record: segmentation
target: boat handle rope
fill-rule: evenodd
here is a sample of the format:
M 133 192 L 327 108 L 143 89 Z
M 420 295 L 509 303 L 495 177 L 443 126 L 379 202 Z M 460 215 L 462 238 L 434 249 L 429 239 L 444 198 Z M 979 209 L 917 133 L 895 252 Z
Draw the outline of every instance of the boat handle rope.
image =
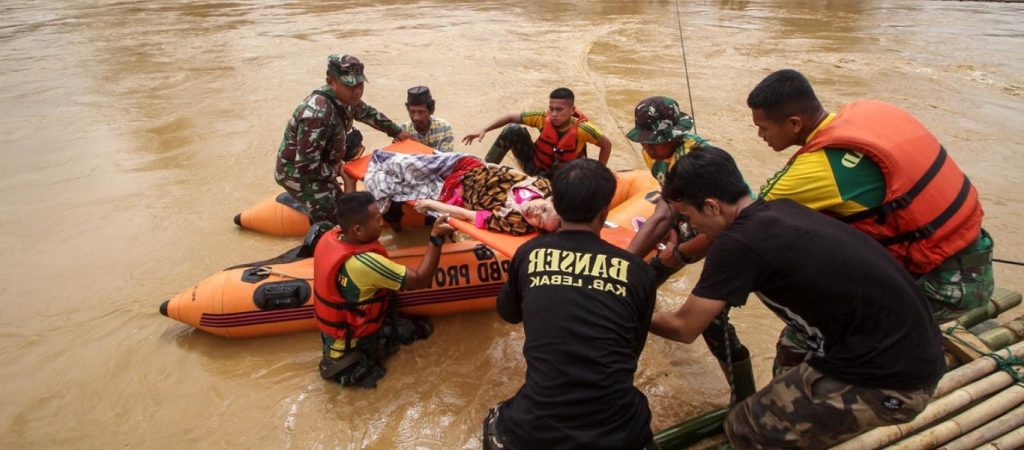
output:
M 260 266 L 255 269 L 254 275 L 265 276 L 274 275 L 282 277 L 287 278 L 302 280 L 313 280 L 313 277 L 301 277 L 282 272 L 277 271 L 273 270 L 271 266 Z
M 1024 382 L 1024 375 L 1013 368 L 1016 366 L 1024 366 L 1024 360 L 1013 355 L 1009 348 L 1002 349 L 1007 351 L 1007 356 L 998 355 L 999 350 L 989 351 L 984 351 L 977 348 L 968 342 L 955 335 L 954 332 L 959 326 L 958 324 L 945 328 L 944 333 L 948 335 L 950 339 L 954 340 L 958 343 L 980 354 L 984 357 L 991 357 L 996 363 L 997 369 L 1007 372 L 1016 383 L 1020 383 Z

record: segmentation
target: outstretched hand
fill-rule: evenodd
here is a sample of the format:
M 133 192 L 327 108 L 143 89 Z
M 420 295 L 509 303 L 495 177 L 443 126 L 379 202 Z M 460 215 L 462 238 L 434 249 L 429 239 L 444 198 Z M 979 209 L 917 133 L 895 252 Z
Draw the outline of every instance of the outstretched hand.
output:
M 462 141 L 464 145 L 471 145 L 474 140 L 481 141 L 486 134 L 486 130 L 481 132 L 468 134 L 463 137 Z

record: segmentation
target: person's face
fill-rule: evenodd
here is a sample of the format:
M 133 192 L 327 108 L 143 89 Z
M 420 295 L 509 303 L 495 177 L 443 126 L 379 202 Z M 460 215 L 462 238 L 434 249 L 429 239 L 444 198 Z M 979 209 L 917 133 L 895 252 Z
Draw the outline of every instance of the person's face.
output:
M 668 142 L 666 143 L 656 143 L 658 144 L 641 143 L 642 148 L 650 158 L 659 161 L 665 160 L 671 157 L 678 146 L 678 142 Z
M 679 213 L 687 217 L 691 225 L 698 231 L 705 234 L 713 241 L 728 226 L 722 212 L 720 203 L 714 199 L 706 199 L 701 207 L 697 208 L 686 202 L 669 202 L 670 206 Z
M 538 229 L 550 232 L 557 230 L 560 226 L 561 220 L 554 208 L 550 198 L 545 199 L 533 199 L 523 204 L 521 208 L 522 213 L 528 224 Z
M 368 207 L 368 214 L 364 222 L 353 226 L 346 234 L 353 240 L 360 243 L 368 243 L 376 240 L 380 238 L 381 233 L 383 226 L 383 218 L 379 208 L 375 202 Z
M 361 101 L 365 83 L 359 83 L 354 86 L 348 86 L 334 78 L 329 76 L 327 78 L 327 82 L 334 92 L 337 99 L 343 104 L 347 106 L 357 106 Z
M 758 136 L 764 140 L 774 151 L 781 151 L 793 145 L 801 144 L 798 138 L 802 122 L 797 116 L 789 117 L 781 121 L 775 121 L 770 119 L 766 114 L 764 110 L 758 109 L 752 109 L 752 119 L 754 124 L 758 130 Z
M 407 109 L 410 119 L 418 130 L 426 129 L 429 128 L 431 115 L 427 105 L 408 105 Z
M 558 128 L 565 126 L 570 120 L 575 110 L 574 105 L 566 99 L 549 99 L 549 105 L 548 116 L 550 117 L 552 125 Z

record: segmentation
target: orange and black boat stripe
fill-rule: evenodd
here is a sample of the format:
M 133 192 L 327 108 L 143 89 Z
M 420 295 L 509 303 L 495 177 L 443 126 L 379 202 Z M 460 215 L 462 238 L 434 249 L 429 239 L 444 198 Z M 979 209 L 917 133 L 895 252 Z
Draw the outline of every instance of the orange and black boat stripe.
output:
M 282 322 L 309 320 L 314 318 L 313 306 L 310 304 L 295 308 L 265 311 L 255 311 L 221 314 L 203 313 L 200 319 L 199 327 L 222 328 L 257 325 Z M 403 292 L 398 294 L 398 307 L 418 306 L 460 301 L 497 296 L 503 283 L 488 283 L 479 285 L 452 289 Z

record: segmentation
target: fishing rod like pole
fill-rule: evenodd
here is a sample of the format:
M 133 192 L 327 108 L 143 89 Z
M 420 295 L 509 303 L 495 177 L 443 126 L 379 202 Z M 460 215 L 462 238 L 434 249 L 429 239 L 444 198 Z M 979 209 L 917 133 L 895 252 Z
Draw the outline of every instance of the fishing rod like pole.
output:
M 688 67 L 685 49 L 685 46 L 682 29 L 683 29 L 679 5 L 679 1 L 675 0 L 675 4 L 677 20 L 677 27 L 681 46 L 681 50 L 684 64 L 684 72 L 686 83 L 687 92 L 690 108 L 690 114 L 694 121 L 693 128 L 694 132 L 697 133 L 697 124 L 695 111 L 694 109 L 689 77 L 688 72 Z
M 1024 262 L 1015 261 L 996 258 L 993 258 L 992 261 L 1001 263 L 1019 266 L 1024 266 Z

